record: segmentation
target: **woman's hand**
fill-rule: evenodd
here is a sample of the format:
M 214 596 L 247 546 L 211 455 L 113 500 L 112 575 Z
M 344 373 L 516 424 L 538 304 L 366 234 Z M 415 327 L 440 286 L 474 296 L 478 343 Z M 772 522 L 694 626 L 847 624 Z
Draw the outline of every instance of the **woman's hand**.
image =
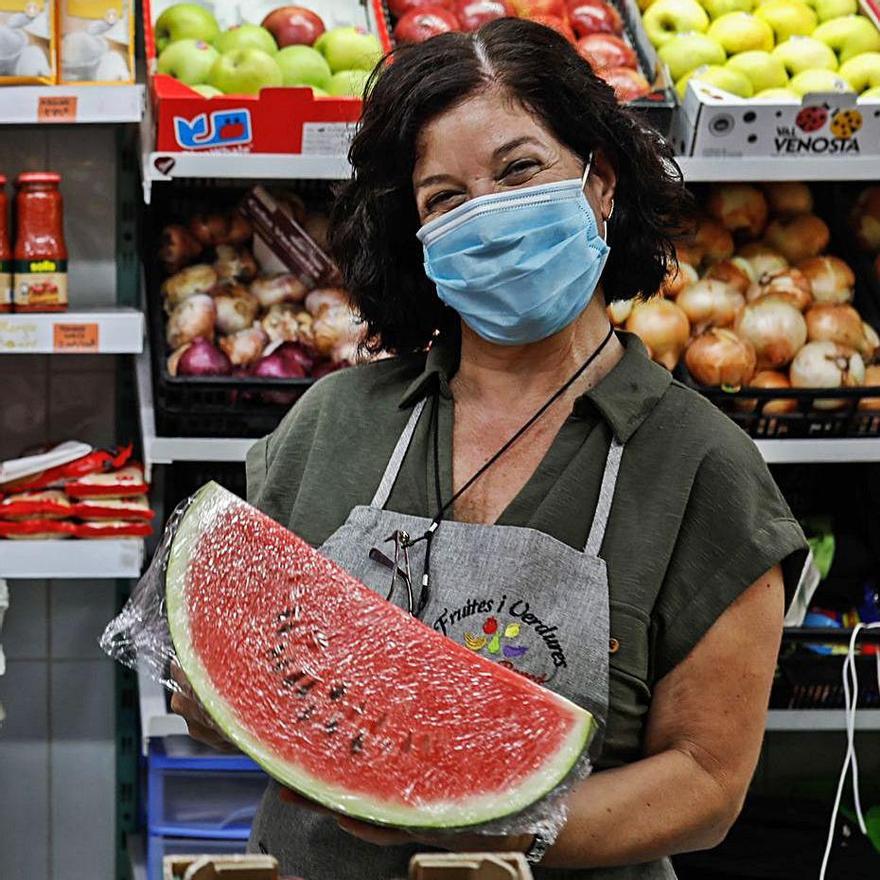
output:
M 176 663 L 172 662 L 170 672 L 172 679 L 180 686 L 181 691 L 172 693 L 170 704 L 172 711 L 184 718 L 190 737 L 218 751 L 236 751 L 235 747 L 230 744 L 205 711 L 196 697 L 186 676 Z
M 308 799 L 289 789 L 281 788 L 280 799 L 284 802 L 326 815 L 333 816 L 342 830 L 363 841 L 378 846 L 394 846 L 418 844 L 451 851 L 464 852 L 488 851 L 497 852 L 524 852 L 532 844 L 533 835 L 495 836 L 477 834 L 439 835 L 412 833 L 397 829 L 385 828 L 338 814 Z

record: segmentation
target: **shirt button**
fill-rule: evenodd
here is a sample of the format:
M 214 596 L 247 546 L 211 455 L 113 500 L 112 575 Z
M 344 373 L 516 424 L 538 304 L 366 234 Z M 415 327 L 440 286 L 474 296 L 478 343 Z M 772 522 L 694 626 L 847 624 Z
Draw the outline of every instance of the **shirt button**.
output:
M 617 639 L 612 637 L 609 641 L 609 653 L 613 654 L 617 653 L 620 647 L 620 643 Z

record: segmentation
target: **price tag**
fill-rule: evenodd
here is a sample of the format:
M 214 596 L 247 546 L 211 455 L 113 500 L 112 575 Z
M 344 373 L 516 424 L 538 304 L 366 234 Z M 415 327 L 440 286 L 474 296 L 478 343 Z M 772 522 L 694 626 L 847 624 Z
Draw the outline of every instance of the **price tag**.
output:
M 53 351 L 61 353 L 97 353 L 99 341 L 99 328 L 97 323 L 76 324 L 64 323 L 55 323 L 53 327 Z
M 4 318 L 0 315 L 0 354 L 21 352 L 36 351 L 39 346 L 39 329 L 36 322 L 29 321 L 21 321 L 14 318 Z
M 40 96 L 38 100 L 37 115 L 37 122 L 58 123 L 76 122 L 77 110 L 77 96 Z

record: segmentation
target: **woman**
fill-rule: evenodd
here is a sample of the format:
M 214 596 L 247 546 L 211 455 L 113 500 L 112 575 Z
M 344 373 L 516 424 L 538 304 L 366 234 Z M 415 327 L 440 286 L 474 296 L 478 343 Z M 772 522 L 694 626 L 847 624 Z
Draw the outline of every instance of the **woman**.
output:
M 342 190 L 333 216 L 332 247 L 375 346 L 399 356 L 327 377 L 299 402 L 276 432 L 255 446 L 247 462 L 250 500 L 378 589 L 387 589 L 389 572 L 370 552 L 394 532 L 399 547 L 409 533 L 416 607 L 423 621 L 459 641 L 475 626 L 462 609 L 502 609 L 497 622 L 518 621 L 513 667 L 589 708 L 604 724 L 604 737 L 592 749 L 598 770 L 568 795 L 568 820 L 555 840 L 523 835 L 487 840 L 473 834 L 435 841 L 328 815 L 272 783 L 254 826 L 251 845 L 279 856 L 285 872 L 310 878 L 385 878 L 404 875 L 409 854 L 427 844 L 462 850 L 494 848 L 525 851 L 543 877 L 566 868 L 588 878 L 673 878 L 668 855 L 718 844 L 738 813 L 758 755 L 783 615 L 804 559 L 804 538 L 751 441 L 723 415 L 650 361 L 638 339 L 610 332 L 604 301 L 656 291 L 674 254 L 669 235 L 679 227 L 687 196 L 662 143 L 625 110 L 564 39 L 543 26 L 503 19 L 472 35 L 451 34 L 403 51 L 377 79 L 351 151 L 355 176 Z M 174 699 L 196 734 L 213 738 L 193 702 Z

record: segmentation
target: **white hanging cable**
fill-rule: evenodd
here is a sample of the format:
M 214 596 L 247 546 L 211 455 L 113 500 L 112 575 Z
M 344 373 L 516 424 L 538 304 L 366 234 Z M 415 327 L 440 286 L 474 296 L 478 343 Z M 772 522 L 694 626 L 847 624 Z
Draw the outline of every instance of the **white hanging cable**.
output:
M 855 661 L 858 635 L 863 630 L 880 628 L 880 622 L 866 624 L 858 623 L 853 629 L 843 666 L 842 679 L 844 689 L 847 748 L 838 784 L 830 821 L 828 836 L 819 875 L 819 880 L 825 880 L 826 873 L 832 848 L 836 823 L 848 772 L 851 766 L 855 808 L 859 826 L 862 834 L 868 834 L 861 806 L 858 776 L 858 769 L 855 744 L 855 721 L 858 702 L 858 673 Z M 878 689 L 880 691 L 880 654 L 876 654 Z

